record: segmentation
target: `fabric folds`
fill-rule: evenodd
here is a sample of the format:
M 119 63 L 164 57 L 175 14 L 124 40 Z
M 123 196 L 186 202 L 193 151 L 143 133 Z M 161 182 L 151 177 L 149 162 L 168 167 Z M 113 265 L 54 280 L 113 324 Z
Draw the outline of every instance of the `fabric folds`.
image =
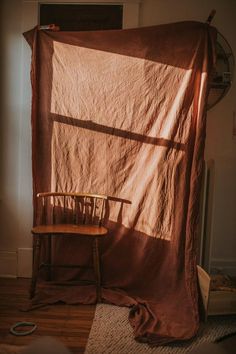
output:
M 44 191 L 91 192 L 109 195 L 109 201 L 105 219 L 110 233 L 100 245 L 102 273 L 102 295 L 103 301 L 131 308 L 129 317 L 136 339 L 154 345 L 161 345 L 177 340 L 187 340 L 195 335 L 199 326 L 197 280 L 196 276 L 197 232 L 200 187 L 203 162 L 208 85 L 214 62 L 215 29 L 206 24 L 197 22 L 183 22 L 135 29 L 83 32 L 56 32 L 32 30 L 24 34 L 32 49 L 31 81 L 32 85 L 32 144 L 34 211 L 35 223 L 37 214 L 36 193 Z M 91 303 L 95 301 L 95 287 L 55 286 L 52 281 L 47 287 L 42 286 L 35 301 L 53 303 L 57 301 Z M 86 240 L 82 242 L 61 238 L 54 246 L 54 262 L 81 262 L 88 265 L 91 261 L 91 250 Z M 65 270 L 54 271 L 54 280 L 74 282 L 79 277 L 93 277 L 89 271 Z

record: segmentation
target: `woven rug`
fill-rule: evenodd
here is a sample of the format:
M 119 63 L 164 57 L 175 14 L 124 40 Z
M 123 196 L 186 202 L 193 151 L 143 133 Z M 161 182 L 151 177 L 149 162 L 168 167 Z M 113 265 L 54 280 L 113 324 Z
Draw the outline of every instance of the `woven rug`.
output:
M 193 340 L 179 344 L 175 344 L 167 346 L 152 348 L 145 344 L 136 342 L 134 339 L 132 329 L 128 321 L 129 309 L 105 304 L 99 304 L 96 308 L 95 316 L 89 337 L 86 349 L 85 354 L 142 354 L 169 353 L 178 354 L 187 353 L 191 350 L 204 342 L 211 342 L 220 337 L 236 331 L 236 316 L 224 316 L 210 317 L 206 324 L 201 324 L 198 335 Z

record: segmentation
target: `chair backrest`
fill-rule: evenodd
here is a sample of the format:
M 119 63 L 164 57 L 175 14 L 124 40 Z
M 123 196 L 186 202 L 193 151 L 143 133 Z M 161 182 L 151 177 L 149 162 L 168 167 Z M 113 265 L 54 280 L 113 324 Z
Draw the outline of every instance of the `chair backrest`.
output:
M 39 201 L 38 210 L 37 224 L 56 224 L 67 223 L 97 225 L 101 226 L 103 222 L 105 212 L 106 202 L 108 198 L 107 196 L 103 195 L 87 193 L 72 193 L 50 192 L 45 192 L 43 193 L 38 193 L 37 196 Z

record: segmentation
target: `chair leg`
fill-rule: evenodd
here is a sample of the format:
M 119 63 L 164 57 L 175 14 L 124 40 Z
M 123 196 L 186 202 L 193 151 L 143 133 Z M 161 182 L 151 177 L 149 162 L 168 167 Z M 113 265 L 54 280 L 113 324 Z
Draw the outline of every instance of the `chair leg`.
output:
M 100 264 L 99 249 L 98 244 L 98 240 L 96 237 L 93 243 L 93 259 L 94 267 L 96 282 L 96 300 L 97 302 L 101 302 L 101 277 Z
M 34 298 L 36 286 L 39 269 L 40 253 L 41 240 L 39 236 L 37 234 L 34 246 L 33 255 L 33 266 L 31 283 L 30 292 L 30 299 Z

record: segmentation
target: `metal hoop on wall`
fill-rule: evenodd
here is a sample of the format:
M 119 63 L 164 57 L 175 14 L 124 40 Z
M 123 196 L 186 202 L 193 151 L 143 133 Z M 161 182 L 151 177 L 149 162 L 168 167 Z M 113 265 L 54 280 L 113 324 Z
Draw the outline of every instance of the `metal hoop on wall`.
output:
M 232 49 L 230 45 L 224 36 L 219 32 L 217 33 L 216 54 L 216 65 L 212 80 L 210 86 L 210 90 L 208 98 L 208 103 L 207 108 L 209 109 L 216 105 L 229 91 L 232 84 L 233 79 L 235 62 L 233 53 Z

